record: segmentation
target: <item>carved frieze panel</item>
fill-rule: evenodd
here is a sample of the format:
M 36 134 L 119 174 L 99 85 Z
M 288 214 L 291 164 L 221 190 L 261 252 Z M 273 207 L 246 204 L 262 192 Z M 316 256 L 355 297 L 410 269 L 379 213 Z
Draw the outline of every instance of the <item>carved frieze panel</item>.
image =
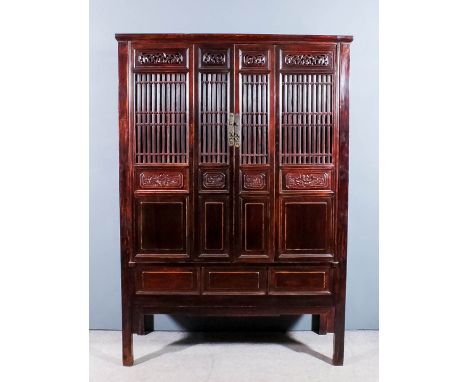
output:
M 322 188 L 326 188 L 328 185 L 328 174 L 324 173 L 319 175 L 300 172 L 302 173 L 290 173 L 286 174 L 285 179 L 285 185 L 287 189 L 301 189 Z
M 329 71 L 333 69 L 336 55 L 336 46 L 330 45 L 325 45 L 321 48 L 315 48 L 311 49 L 310 47 L 302 45 L 291 45 L 280 50 L 280 68 L 283 70 L 300 71 L 304 70 L 308 72 L 316 72 Z
M 178 169 L 174 168 L 151 168 L 148 166 L 140 167 L 135 168 L 134 184 L 136 192 L 165 192 L 169 191 L 177 193 L 184 193 L 188 192 L 188 168 L 182 168 Z
M 282 170 L 282 191 L 291 191 L 300 190 L 304 191 L 311 190 L 332 190 L 332 185 L 331 170 L 306 169 L 302 170 L 293 169 L 289 170 Z
M 225 187 L 225 181 L 226 183 L 225 174 L 221 172 L 205 172 L 203 175 L 203 185 L 205 188 L 212 189 L 221 189 Z
M 246 192 L 267 192 L 269 188 L 268 185 L 269 178 L 268 176 L 268 172 L 260 169 L 241 169 L 240 179 L 241 191 Z
M 252 66 L 255 67 L 265 67 L 267 64 L 267 58 L 266 54 L 262 53 L 256 54 L 250 53 L 247 53 L 243 54 L 242 59 L 243 66 L 248 67 Z
M 240 68 L 245 70 L 252 69 L 269 69 L 269 58 L 270 50 L 263 50 L 256 47 L 243 47 L 239 51 Z
M 200 68 L 229 68 L 230 64 L 230 49 L 226 48 L 225 49 L 216 47 L 211 48 L 207 47 L 203 47 L 199 49 L 199 60 L 198 58 Z
M 140 182 L 140 187 L 144 188 L 167 189 L 182 189 L 184 186 L 184 176 L 182 172 L 175 172 L 153 171 L 145 171 L 140 174 L 139 180 Z
M 202 59 L 203 64 L 208 65 L 225 65 L 226 63 L 226 53 L 214 52 L 207 52 L 203 54 Z
M 172 67 L 183 68 L 187 67 L 188 62 L 187 57 L 187 49 L 182 49 L 168 48 L 166 49 L 146 49 L 136 50 L 134 59 L 135 63 L 135 67 Z
M 245 190 L 264 190 L 266 186 L 266 178 L 265 173 L 244 173 L 243 176 L 243 186 Z
M 320 66 L 329 66 L 330 62 L 330 58 L 328 54 L 286 54 L 284 57 L 284 62 L 285 66 L 297 66 L 301 67 Z
M 228 168 L 200 168 L 199 171 L 199 192 L 204 193 L 225 193 L 229 192 L 229 179 Z
M 183 56 L 180 52 L 174 53 L 158 52 L 153 54 L 151 53 L 140 53 L 137 59 L 139 64 L 183 64 Z

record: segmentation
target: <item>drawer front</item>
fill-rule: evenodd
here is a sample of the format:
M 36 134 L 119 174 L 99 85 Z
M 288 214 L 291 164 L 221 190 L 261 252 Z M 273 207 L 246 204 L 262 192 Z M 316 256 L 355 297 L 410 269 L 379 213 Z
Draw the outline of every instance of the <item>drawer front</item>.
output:
M 145 295 L 164 294 L 199 294 L 199 269 L 196 267 L 145 267 L 136 271 L 136 293 Z
M 205 267 L 203 270 L 203 294 L 235 294 L 242 295 L 261 294 L 266 294 L 266 269 L 261 267 L 236 268 L 214 267 Z
M 321 294 L 331 294 L 331 284 L 330 269 L 323 267 L 281 267 L 279 268 L 271 268 L 269 271 L 269 294 L 275 295 L 287 294 L 285 295 L 294 294 L 308 295 Z

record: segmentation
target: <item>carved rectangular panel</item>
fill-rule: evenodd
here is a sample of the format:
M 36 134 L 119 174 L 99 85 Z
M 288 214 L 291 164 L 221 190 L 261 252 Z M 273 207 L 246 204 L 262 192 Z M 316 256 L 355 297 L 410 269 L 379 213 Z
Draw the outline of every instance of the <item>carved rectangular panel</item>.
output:
M 228 126 L 228 115 L 230 111 L 230 98 L 229 94 L 230 90 L 230 73 L 226 72 L 199 72 L 199 97 L 198 101 L 199 109 L 199 132 L 198 136 L 199 158 L 199 163 L 229 163 Z
M 232 51 L 228 48 L 212 46 L 203 46 L 199 47 L 198 56 L 198 67 L 202 69 L 230 69 L 231 60 L 230 56 Z
M 280 70 L 289 71 L 293 71 L 320 72 L 328 71 L 329 72 L 334 70 L 335 64 L 336 47 L 332 45 L 325 45 L 321 48 L 314 46 L 315 47 L 304 45 L 290 45 L 287 47 L 283 47 L 280 49 L 279 60 L 279 66 Z
M 280 73 L 281 91 L 280 116 L 279 149 L 282 164 L 332 164 L 333 146 L 333 74 L 326 74 Z
M 266 294 L 266 269 L 259 267 L 246 267 L 242 268 L 236 267 L 204 267 L 202 273 L 203 271 L 202 294 L 243 294 L 247 295 L 252 294 Z
M 134 68 L 141 68 L 151 67 L 160 68 L 168 68 L 172 67 L 177 68 L 188 68 L 188 49 L 184 48 L 160 48 L 156 49 L 152 48 L 146 49 L 141 48 L 134 51 Z
M 180 294 L 199 294 L 200 284 L 199 268 L 191 266 L 187 267 L 161 266 L 142 266 L 135 269 L 136 281 L 136 294 L 145 295 Z
M 240 69 L 248 71 L 250 69 L 270 69 L 270 50 L 261 48 L 257 46 L 258 47 L 247 47 L 239 49 Z
M 134 74 L 134 121 L 135 129 L 134 140 L 135 164 L 188 163 L 188 131 L 188 77 L 186 73 L 145 73 L 139 72 Z
M 270 202 L 268 197 L 240 197 L 240 236 L 240 259 L 247 259 L 260 258 L 268 259 L 270 247 Z
M 309 295 L 320 294 L 331 294 L 330 272 L 329 268 L 321 267 L 276 267 L 269 269 L 269 294 L 276 295 L 286 294 L 291 295 L 305 294 Z
M 280 170 L 280 183 L 281 181 L 280 190 L 283 192 L 291 192 L 296 191 L 296 192 L 319 191 L 317 190 L 326 191 L 332 191 L 332 169 L 303 168 L 291 167 L 284 168 Z
M 134 179 L 135 183 L 135 189 L 165 192 L 169 191 L 180 192 L 187 192 L 189 183 L 188 172 L 188 168 L 171 168 L 157 169 L 149 167 L 137 167 L 135 170 L 135 175 Z
M 229 167 L 209 167 L 199 167 L 198 174 L 198 191 L 201 193 L 229 193 L 230 180 Z
M 269 188 L 269 168 L 261 169 L 248 169 L 242 168 L 240 171 L 240 176 L 241 192 L 268 192 Z
M 282 197 L 280 200 L 280 217 L 279 238 L 280 247 L 279 259 L 302 259 L 318 257 L 331 257 L 332 229 L 332 198 L 328 197 Z
M 229 197 L 221 195 L 217 196 L 207 195 L 199 196 L 198 210 L 199 208 L 199 224 L 198 228 L 199 232 L 199 257 L 204 257 L 225 258 L 229 257 L 229 253 L 230 211 Z
M 269 162 L 268 157 L 269 113 L 270 91 L 269 82 L 270 74 L 246 74 L 240 74 L 240 99 L 241 131 L 240 160 L 240 164 L 266 164 Z
M 188 234 L 187 217 L 187 196 L 164 196 L 152 197 L 145 197 L 137 198 L 136 203 L 136 231 L 138 235 L 136 242 L 137 257 L 151 257 L 180 258 L 187 258 L 187 238 Z

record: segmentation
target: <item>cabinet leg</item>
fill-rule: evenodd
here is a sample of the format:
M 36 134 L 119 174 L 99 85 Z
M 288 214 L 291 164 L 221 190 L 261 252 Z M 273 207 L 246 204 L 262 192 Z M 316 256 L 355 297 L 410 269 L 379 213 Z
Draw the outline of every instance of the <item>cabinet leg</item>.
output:
M 133 353 L 133 336 L 132 331 L 127 329 L 123 329 L 122 334 L 123 356 L 123 365 L 126 366 L 132 366 L 134 362 Z
M 312 331 L 320 335 L 324 335 L 327 334 L 328 322 L 328 313 L 322 313 L 324 314 L 314 315 L 312 317 Z
M 345 327 L 344 314 L 338 314 L 338 306 L 335 315 L 334 335 L 333 350 L 333 365 L 342 366 L 344 361 L 344 343 Z M 339 308 L 344 310 L 344 307 Z M 342 316 L 342 319 L 339 318 Z
M 133 340 L 132 315 L 131 311 L 129 307 L 123 306 L 122 325 L 122 346 L 123 366 L 132 366 L 134 362 L 133 351 Z
M 137 323 L 137 328 L 136 333 L 140 335 L 145 335 L 154 331 L 154 317 L 155 316 L 151 315 L 138 314 Z

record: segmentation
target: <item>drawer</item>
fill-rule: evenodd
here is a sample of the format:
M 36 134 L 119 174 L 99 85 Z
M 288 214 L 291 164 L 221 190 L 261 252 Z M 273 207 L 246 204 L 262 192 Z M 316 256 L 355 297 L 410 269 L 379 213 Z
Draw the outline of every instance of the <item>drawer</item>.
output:
M 288 294 L 303 295 L 326 294 L 331 294 L 331 284 L 330 269 L 326 267 L 278 267 L 278 268 L 269 268 L 269 294 L 274 295 Z
M 163 294 L 199 294 L 199 269 L 196 267 L 143 267 L 136 271 L 136 294 L 148 295 Z
M 266 294 L 266 269 L 261 267 L 238 267 L 234 268 L 218 267 L 203 267 L 203 284 L 202 286 L 203 294 L 224 294 L 239 295 Z

